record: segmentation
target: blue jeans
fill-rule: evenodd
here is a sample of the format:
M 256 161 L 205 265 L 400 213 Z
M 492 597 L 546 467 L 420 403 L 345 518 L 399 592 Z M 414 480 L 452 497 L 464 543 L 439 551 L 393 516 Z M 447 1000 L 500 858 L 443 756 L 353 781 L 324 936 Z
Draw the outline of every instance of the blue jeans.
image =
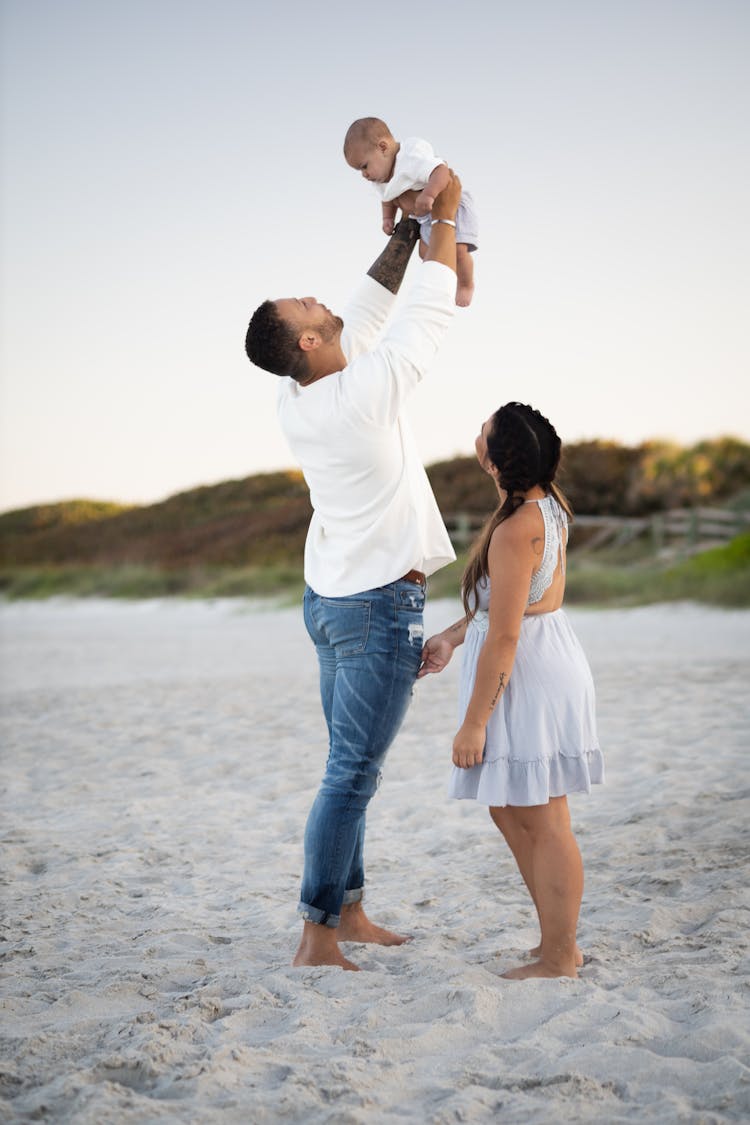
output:
M 305 859 L 299 912 L 305 920 L 334 927 L 339 924 L 342 905 L 358 901 L 363 897 L 365 819 L 367 806 L 378 786 L 384 758 L 406 714 L 420 662 L 423 643 L 424 588 L 415 583 L 400 580 L 385 586 L 346 597 L 324 598 L 307 587 L 304 598 L 304 618 L 308 632 L 316 647 L 319 662 L 321 699 L 329 733 L 329 753 L 325 773 L 308 818 L 305 834 Z

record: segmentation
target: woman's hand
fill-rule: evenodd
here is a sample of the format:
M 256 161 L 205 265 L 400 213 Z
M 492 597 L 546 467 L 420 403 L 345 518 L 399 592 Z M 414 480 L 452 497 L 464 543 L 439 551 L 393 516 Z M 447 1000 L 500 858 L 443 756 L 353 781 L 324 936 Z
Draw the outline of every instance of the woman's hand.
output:
M 425 642 L 422 652 L 422 664 L 416 678 L 420 678 L 430 673 L 439 673 L 447 666 L 453 654 L 454 648 L 450 641 L 441 633 L 430 638 Z
M 482 726 L 469 724 L 465 722 L 455 736 L 453 744 L 453 764 L 459 768 L 466 769 L 481 764 L 483 758 L 486 735 L 486 729 Z

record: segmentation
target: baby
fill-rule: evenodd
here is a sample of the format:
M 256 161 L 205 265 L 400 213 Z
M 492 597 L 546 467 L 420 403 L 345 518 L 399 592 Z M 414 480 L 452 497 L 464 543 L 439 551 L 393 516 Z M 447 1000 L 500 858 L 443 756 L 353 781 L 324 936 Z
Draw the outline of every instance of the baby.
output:
M 386 235 L 393 232 L 398 208 L 420 222 L 420 255 L 424 257 L 431 230 L 430 214 L 435 198 L 449 181 L 449 170 L 445 161 L 436 155 L 430 143 L 424 139 L 413 137 L 399 143 L 382 120 L 372 117 L 357 119 L 349 126 L 344 143 L 344 154 L 348 164 L 372 183 L 382 199 L 382 225 Z M 457 282 L 456 305 L 464 307 L 470 304 L 474 292 L 473 263 L 470 255 L 477 247 L 477 222 L 471 195 L 463 190 L 456 218 Z

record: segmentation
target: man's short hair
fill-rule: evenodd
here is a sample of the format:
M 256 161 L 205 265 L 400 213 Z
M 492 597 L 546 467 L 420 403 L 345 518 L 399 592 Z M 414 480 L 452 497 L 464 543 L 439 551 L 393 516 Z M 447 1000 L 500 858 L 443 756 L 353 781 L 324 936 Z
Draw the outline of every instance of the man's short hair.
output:
M 305 353 L 299 348 L 299 334 L 292 325 L 281 317 L 274 302 L 266 299 L 254 312 L 247 331 L 245 346 L 246 354 L 252 363 L 269 372 L 281 376 L 288 376 L 300 382 L 308 378 L 310 373 Z

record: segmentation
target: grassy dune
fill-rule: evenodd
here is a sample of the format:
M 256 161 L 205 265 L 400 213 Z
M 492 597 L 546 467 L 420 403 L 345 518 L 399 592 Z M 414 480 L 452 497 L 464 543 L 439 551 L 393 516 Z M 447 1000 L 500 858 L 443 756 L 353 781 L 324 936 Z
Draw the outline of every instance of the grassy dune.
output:
M 84 499 L 0 513 L 0 593 L 10 598 L 40 598 L 58 595 L 142 598 L 174 595 L 208 597 L 251 596 L 298 597 L 303 587 L 302 555 L 311 509 L 307 487 L 299 471 L 258 474 L 186 491 L 155 504 L 137 507 Z M 560 481 L 576 511 L 591 515 L 642 516 L 676 507 L 718 506 L 750 509 L 750 446 L 734 438 L 722 438 L 686 449 L 654 442 L 631 448 L 600 440 L 569 445 L 565 450 Z M 750 552 L 745 534 L 726 547 L 680 561 L 665 562 L 644 542 L 619 551 L 586 551 L 587 531 L 580 526 L 571 539 L 567 600 L 574 604 L 628 605 L 688 598 L 724 605 L 750 605 Z M 483 517 L 497 501 L 494 487 L 469 456 L 431 465 L 427 470 L 437 501 L 449 524 L 458 516 Z M 456 596 L 466 556 L 430 579 L 431 596 Z
M 0 593 L 9 598 L 44 598 L 61 595 L 82 597 L 99 596 L 134 599 L 173 596 L 210 598 L 223 597 L 271 597 L 288 602 L 300 598 L 304 585 L 301 565 L 271 564 L 264 566 L 163 568 L 151 565 L 96 566 L 79 565 L 0 568 Z M 566 602 L 570 605 L 607 606 L 633 606 L 665 601 L 692 600 L 726 607 L 750 607 L 750 534 L 741 535 L 726 545 L 668 565 L 646 554 L 624 563 L 612 552 L 589 555 L 569 553 Z M 466 555 L 431 577 L 429 585 L 430 597 L 457 597 Z
M 624 565 L 610 554 L 579 556 L 572 552 L 568 569 L 566 599 L 569 604 L 630 606 L 669 601 L 692 600 L 725 607 L 750 607 L 750 534 L 743 534 L 721 547 L 714 548 L 689 558 L 669 564 L 647 557 Z

